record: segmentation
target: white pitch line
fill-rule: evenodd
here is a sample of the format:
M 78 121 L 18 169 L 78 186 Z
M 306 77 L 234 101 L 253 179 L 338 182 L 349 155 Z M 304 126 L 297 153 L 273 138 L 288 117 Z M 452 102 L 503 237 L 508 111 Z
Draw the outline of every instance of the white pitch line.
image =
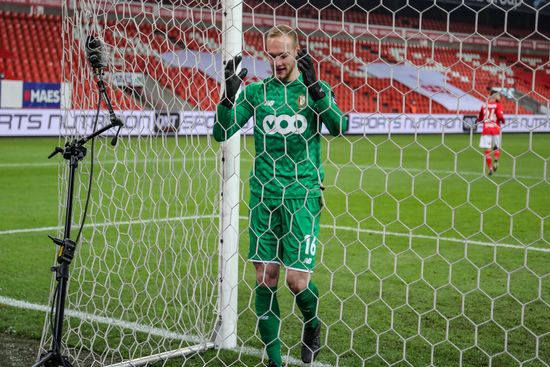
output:
M 441 174 L 450 175 L 474 176 L 475 177 L 484 176 L 484 173 L 480 171 L 459 171 L 435 169 L 421 168 L 407 168 L 395 166 L 380 166 L 372 164 L 370 165 L 359 165 L 325 164 L 324 167 L 336 167 L 340 169 L 346 168 L 349 169 L 357 168 L 364 169 L 376 169 L 386 171 L 401 171 L 409 173 L 420 173 L 420 172 Z M 546 178 L 542 176 L 520 175 L 516 175 L 495 173 L 495 177 L 512 178 L 521 179 L 546 180 Z
M 7 235 L 23 233 L 41 232 L 56 231 L 62 228 L 63 227 L 54 226 L 50 226 L 52 227 L 41 227 L 22 229 L 16 229 L 0 231 L 0 236 L 3 235 Z M 85 225 L 86 228 L 90 225 Z
M 153 335 L 170 339 L 181 340 L 192 343 L 201 343 L 205 341 L 196 336 L 178 333 L 168 330 L 110 317 L 99 316 L 78 311 L 67 309 L 64 315 L 82 320 L 90 321 L 120 327 L 124 329 Z M 45 305 L 36 304 L 3 296 L 0 296 L 0 304 L 23 309 L 50 313 L 52 307 Z M 241 346 L 230 350 L 248 355 L 261 357 L 264 353 L 261 350 L 249 347 Z M 291 364 L 301 366 L 306 366 L 300 361 L 292 356 L 288 358 L 283 358 Z M 319 362 L 315 362 L 310 366 L 321 367 L 333 367 L 332 365 Z
M 46 162 L 42 163 L 0 163 L 0 168 L 18 168 L 37 167 L 45 167 L 56 166 L 60 163 L 58 162 Z
M 455 238 L 451 237 L 441 237 L 417 234 L 398 232 L 384 231 L 344 226 L 334 226 L 321 223 L 320 228 L 333 229 L 345 231 L 374 234 L 386 236 L 426 239 L 447 242 L 452 242 L 467 245 L 474 245 L 490 247 L 498 247 L 547 253 L 550 253 L 550 248 L 530 247 L 505 243 L 491 242 L 487 242 L 475 240 Z M 85 224 L 85 228 L 94 227 L 99 228 L 104 227 L 124 225 L 143 224 L 158 222 L 169 222 L 186 220 L 207 219 L 217 218 L 217 215 L 202 215 L 200 216 L 189 216 L 142 220 L 135 220 L 114 222 L 94 223 Z M 62 227 L 38 227 L 40 228 L 18 229 L 0 231 L 0 236 L 23 233 L 37 232 L 56 231 L 62 229 Z M 249 217 L 239 216 L 240 220 L 247 220 Z
M 385 171 L 400 171 L 414 173 L 426 172 L 427 173 L 431 172 L 436 174 L 472 176 L 484 176 L 483 172 L 479 171 L 459 171 L 435 169 L 413 168 L 407 168 L 396 166 L 381 166 L 373 164 L 369 165 L 356 165 L 330 164 L 324 163 L 324 168 L 336 167 L 342 169 L 353 169 L 357 168 L 364 169 L 377 169 Z M 59 162 L 45 162 L 43 163 L 0 163 L 0 168 L 47 167 L 59 165 Z M 213 161 L 217 159 L 216 157 L 211 157 L 207 158 L 198 158 L 153 159 L 130 161 L 128 163 L 161 162 L 169 162 L 167 161 L 177 162 L 203 160 L 208 161 Z M 522 179 L 539 180 L 547 180 L 547 178 L 542 176 L 523 175 L 503 174 L 498 173 L 494 175 L 497 177 Z M 106 160 L 108 161 L 101 161 L 102 164 L 109 164 L 122 163 L 125 161 Z M 252 162 L 252 159 L 240 159 L 244 162 Z
M 172 332 L 167 330 L 141 324 L 113 318 L 94 315 L 69 309 L 64 312 L 68 316 L 77 318 L 83 320 L 92 321 L 106 324 L 119 326 L 134 331 L 148 333 L 157 336 L 174 339 L 183 340 L 189 342 L 197 343 L 201 341 L 198 337 Z M 6 305 L 24 309 L 40 311 L 49 313 L 51 308 L 50 306 L 35 304 L 2 296 L 0 296 L 0 303 Z
M 459 243 L 467 245 L 475 245 L 491 247 L 499 247 L 515 249 L 550 253 L 550 248 L 530 247 L 504 243 L 494 242 L 496 243 L 449 237 L 441 237 L 425 235 L 401 233 L 399 232 L 394 232 L 374 230 L 338 226 L 320 225 L 324 228 L 332 228 L 341 230 L 375 234 L 399 237 L 403 237 L 410 238 L 408 237 L 416 238 Z
M 202 219 L 209 219 L 216 218 L 216 215 L 204 215 L 200 216 L 190 216 L 176 217 L 155 219 L 139 220 L 135 220 L 114 222 L 94 223 L 85 223 L 84 228 L 95 227 L 99 228 L 104 227 L 124 225 L 145 224 L 156 222 L 168 222 L 185 220 Z M 43 227 L 24 229 L 17 229 L 0 231 L 0 235 L 7 235 L 14 234 L 35 232 L 56 231 L 62 229 L 63 227 L 56 226 L 52 227 Z M 79 227 L 81 225 L 76 223 L 72 225 L 75 227 Z
M 60 165 L 62 161 L 46 161 L 39 163 L 30 162 L 22 163 L 0 163 L 0 168 L 21 168 L 44 167 L 51 167 Z M 216 159 L 215 157 L 209 158 L 196 158 L 192 157 L 190 158 L 185 158 L 163 159 L 155 159 L 155 158 L 135 160 L 128 161 L 128 163 L 160 162 L 168 162 L 170 161 L 175 162 L 188 161 L 205 160 L 212 161 Z M 96 164 L 107 164 L 124 163 L 124 160 L 99 160 L 96 158 L 94 162 Z M 88 161 L 84 161 L 84 164 L 89 163 Z

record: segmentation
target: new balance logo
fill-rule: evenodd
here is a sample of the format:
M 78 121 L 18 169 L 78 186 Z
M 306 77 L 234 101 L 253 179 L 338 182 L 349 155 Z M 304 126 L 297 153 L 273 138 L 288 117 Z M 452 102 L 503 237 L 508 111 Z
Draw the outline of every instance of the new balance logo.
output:
M 264 105 L 270 107 L 272 107 L 273 106 L 275 101 L 273 100 L 268 100 L 270 101 L 265 101 Z
M 278 133 L 283 135 L 290 134 L 301 134 L 305 132 L 307 128 L 307 121 L 305 117 L 299 114 L 294 116 L 286 115 L 275 116 L 273 115 L 268 115 L 264 118 L 263 123 L 263 128 L 266 134 L 270 135 Z
M 260 319 L 258 320 L 268 320 L 269 318 L 269 316 L 265 315 L 257 317 Z

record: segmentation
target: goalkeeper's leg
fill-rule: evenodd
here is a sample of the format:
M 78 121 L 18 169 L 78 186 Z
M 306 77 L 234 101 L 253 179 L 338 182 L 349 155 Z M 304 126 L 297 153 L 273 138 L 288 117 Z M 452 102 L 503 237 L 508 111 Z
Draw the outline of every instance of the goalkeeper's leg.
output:
M 280 324 L 280 312 L 277 297 L 277 285 L 279 273 L 279 265 L 272 263 L 268 263 L 254 262 L 257 277 L 256 298 L 256 312 L 258 319 L 258 327 L 262 340 L 266 346 L 266 351 L 270 362 L 270 366 L 282 366 L 281 347 L 281 343 L 279 338 Z
M 250 224 L 249 233 L 250 239 L 249 258 L 255 265 L 257 286 L 255 291 L 256 314 L 258 318 L 258 327 L 262 340 L 266 346 L 266 351 L 270 361 L 270 366 L 278 367 L 282 365 L 281 350 L 281 343 L 279 338 L 280 320 L 280 312 L 276 294 L 280 268 L 279 251 L 279 239 L 282 235 L 279 222 L 280 222 L 280 200 L 262 200 L 254 195 L 250 196 Z
M 319 225 L 321 208 L 321 198 L 310 198 L 302 200 L 285 199 L 285 212 L 283 216 L 283 225 L 290 233 L 282 239 L 284 249 L 283 262 L 287 268 L 286 280 L 290 289 L 296 296 L 296 303 L 304 318 L 304 326 L 302 340 L 302 350 L 301 355 L 303 363 L 310 363 L 318 354 L 321 346 L 320 337 L 320 322 L 318 318 L 318 311 L 319 293 L 314 283 L 309 280 L 315 265 L 315 260 L 318 244 Z
M 319 299 L 319 293 L 317 288 L 313 282 L 309 280 L 310 274 L 307 272 L 290 269 L 287 270 L 287 282 L 291 290 L 296 296 L 296 302 L 304 318 L 304 324 L 302 340 L 302 347 L 301 358 L 304 363 L 311 363 L 315 358 L 319 352 L 320 348 L 320 323 L 317 315 Z

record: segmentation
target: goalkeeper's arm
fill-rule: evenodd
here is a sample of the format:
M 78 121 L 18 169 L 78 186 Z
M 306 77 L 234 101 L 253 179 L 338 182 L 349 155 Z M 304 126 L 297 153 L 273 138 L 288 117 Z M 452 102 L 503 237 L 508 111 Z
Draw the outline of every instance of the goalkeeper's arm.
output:
M 219 142 L 227 140 L 237 132 L 253 115 L 253 108 L 248 99 L 246 91 L 240 95 L 235 103 L 235 97 L 242 82 L 247 73 L 247 69 L 242 69 L 240 73 L 236 75 L 236 70 L 241 60 L 241 56 L 237 56 L 228 62 L 225 69 L 225 90 L 224 95 L 216 110 L 215 122 L 213 130 L 214 139 Z
M 348 119 L 342 112 L 336 103 L 333 91 L 331 89 L 325 82 L 321 82 L 322 87 L 325 91 L 326 96 L 315 103 L 315 109 L 320 115 L 321 119 L 329 131 L 331 135 L 338 136 L 348 131 Z
M 214 139 L 219 142 L 227 140 L 243 127 L 246 123 L 253 115 L 253 107 L 242 97 L 246 94 L 242 92 L 237 101 L 233 107 L 228 107 L 220 102 L 217 107 L 213 132 Z
M 331 135 L 337 136 L 347 131 L 348 125 L 348 121 L 336 103 L 333 91 L 327 83 L 317 80 L 313 62 L 306 49 L 298 51 L 297 59 L 298 67 L 303 77 L 303 81 L 308 90 L 309 94 L 315 103 L 314 108 L 316 112 L 320 115 L 321 119 L 328 129 Z

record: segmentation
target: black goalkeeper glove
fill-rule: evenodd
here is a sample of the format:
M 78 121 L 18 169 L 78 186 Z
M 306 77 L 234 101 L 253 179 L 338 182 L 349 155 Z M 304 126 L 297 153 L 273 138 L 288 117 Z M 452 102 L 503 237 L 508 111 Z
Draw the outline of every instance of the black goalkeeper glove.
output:
M 302 49 L 298 51 L 297 59 L 298 67 L 302 75 L 304 84 L 308 89 L 309 94 L 315 102 L 325 97 L 325 93 L 317 79 L 313 63 L 311 57 L 307 53 L 306 49 Z
M 235 72 L 242 59 L 242 56 L 235 56 L 233 59 L 228 61 L 226 65 L 224 73 L 225 81 L 225 89 L 223 99 L 221 100 L 221 104 L 229 108 L 232 108 L 234 104 L 236 95 L 244 78 L 247 76 L 248 70 L 245 68 L 240 71 L 238 75 Z

